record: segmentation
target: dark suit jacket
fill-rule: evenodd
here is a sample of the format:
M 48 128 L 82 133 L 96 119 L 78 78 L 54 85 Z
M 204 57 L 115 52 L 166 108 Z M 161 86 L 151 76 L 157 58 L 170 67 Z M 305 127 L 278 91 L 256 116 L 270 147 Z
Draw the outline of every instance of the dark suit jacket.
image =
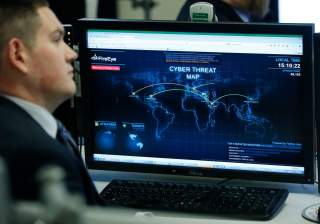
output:
M 218 18 L 219 22 L 243 22 L 243 21 L 240 16 L 236 13 L 232 6 L 226 3 L 221 0 L 206 0 L 205 2 L 211 3 L 215 7 L 215 11 L 216 15 Z M 182 8 L 177 18 L 178 21 L 190 21 L 189 11 L 190 5 L 194 4 L 192 3 L 200 2 L 200 0 L 187 0 L 187 1 Z M 252 22 L 276 22 L 277 20 L 274 15 L 270 14 L 273 13 L 271 9 L 268 14 L 267 14 L 265 18 L 259 18 L 255 16 L 252 16 L 250 20 Z
M 84 196 L 88 204 L 102 205 L 103 201 L 98 194 L 94 186 L 82 161 L 69 149 L 48 135 L 43 129 L 29 114 L 12 102 L 0 96 L 0 156 L 3 157 L 8 169 L 9 175 L 11 192 L 13 199 L 24 200 L 39 200 L 39 187 L 35 175 L 38 170 L 45 165 L 56 165 L 64 169 L 66 173 L 66 178 L 65 182 L 68 189 L 72 192 L 77 192 Z

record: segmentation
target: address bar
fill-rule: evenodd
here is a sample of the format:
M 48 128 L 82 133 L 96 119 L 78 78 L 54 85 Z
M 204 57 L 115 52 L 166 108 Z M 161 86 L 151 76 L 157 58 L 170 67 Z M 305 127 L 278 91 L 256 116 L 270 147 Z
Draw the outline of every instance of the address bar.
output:
M 296 43 L 282 44 L 275 45 L 274 43 L 279 43 L 275 40 L 264 38 L 258 38 L 249 40 L 236 36 L 223 38 L 221 35 L 216 38 L 208 36 L 194 36 L 189 37 L 186 35 L 132 35 L 125 34 L 124 36 L 111 34 L 104 35 L 98 34 L 100 35 L 88 35 L 88 47 L 92 49 L 103 49 L 132 50 L 144 50 L 167 51 L 179 51 L 202 52 L 238 53 L 270 54 L 277 54 L 300 55 L 302 54 L 302 46 Z M 244 41 L 237 41 L 242 40 Z

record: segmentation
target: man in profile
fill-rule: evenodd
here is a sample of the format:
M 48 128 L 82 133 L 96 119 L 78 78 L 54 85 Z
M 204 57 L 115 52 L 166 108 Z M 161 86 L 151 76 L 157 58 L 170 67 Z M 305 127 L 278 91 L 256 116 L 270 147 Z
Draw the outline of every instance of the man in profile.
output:
M 49 7 L 46 0 L 1 0 L 0 5 L 0 156 L 4 158 L 9 172 L 11 191 L 13 199 L 34 200 L 39 199 L 39 188 L 35 175 L 38 170 L 46 165 L 56 165 L 64 169 L 66 176 L 65 180 L 67 188 L 72 192 L 82 194 L 88 204 L 104 204 L 99 196 L 77 151 L 76 146 L 64 141 L 64 137 L 59 137 L 61 126 L 51 114 L 60 104 L 74 95 L 76 90 L 73 74 L 72 63 L 78 56 L 63 40 L 64 34 L 63 26 Z

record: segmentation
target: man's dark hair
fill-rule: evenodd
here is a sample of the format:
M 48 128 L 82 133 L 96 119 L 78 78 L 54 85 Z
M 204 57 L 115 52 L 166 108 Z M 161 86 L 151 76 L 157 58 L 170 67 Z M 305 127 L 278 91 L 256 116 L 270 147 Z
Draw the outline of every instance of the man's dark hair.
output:
M 35 39 L 35 35 L 40 25 L 39 16 L 37 12 L 37 8 L 49 6 L 47 0 L 1 0 L 0 3 L 0 54 L 4 49 L 6 44 L 11 38 L 15 37 L 21 39 L 27 47 L 31 48 L 33 44 Z

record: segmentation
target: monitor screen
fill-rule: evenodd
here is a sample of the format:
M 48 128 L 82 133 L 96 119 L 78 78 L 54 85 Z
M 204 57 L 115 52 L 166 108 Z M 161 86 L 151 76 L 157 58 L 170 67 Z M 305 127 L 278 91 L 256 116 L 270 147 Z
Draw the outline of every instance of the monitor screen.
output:
M 312 83 L 312 25 L 248 24 L 201 24 L 169 22 L 156 22 L 105 20 L 80 20 L 80 56 L 83 98 L 85 105 L 85 138 L 86 158 L 89 168 L 218 177 L 248 178 L 294 182 L 313 182 L 313 135 L 314 129 Z
M 319 11 L 320 5 L 320 1 L 318 0 L 303 0 L 305 1 L 297 0 L 278 0 L 279 14 L 279 22 L 282 23 L 314 23 L 316 32 L 320 32 L 320 15 Z

